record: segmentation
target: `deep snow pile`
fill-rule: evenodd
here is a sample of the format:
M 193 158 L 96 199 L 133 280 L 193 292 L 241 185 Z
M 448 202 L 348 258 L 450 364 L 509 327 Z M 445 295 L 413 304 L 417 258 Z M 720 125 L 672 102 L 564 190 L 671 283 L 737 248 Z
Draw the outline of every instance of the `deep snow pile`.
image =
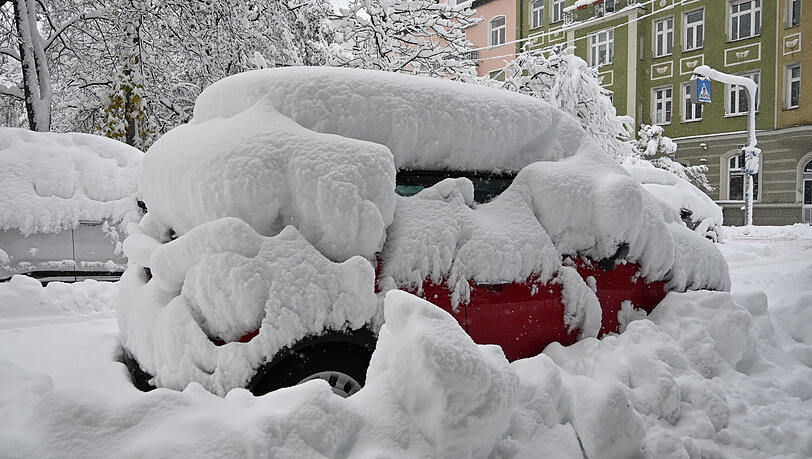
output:
M 601 340 L 587 339 L 567 348 L 552 345 L 541 355 L 509 364 L 496 346 L 476 346 L 451 316 L 429 303 L 397 290 L 386 295 L 385 320 L 364 388 L 348 400 L 337 397 L 320 379 L 255 398 L 243 389 L 233 389 L 223 398 L 210 394 L 193 382 L 182 392 L 163 389 L 141 394 L 127 382 L 124 368 L 109 356 L 114 346 L 113 329 L 70 328 L 70 335 L 53 328 L 0 331 L 0 356 L 0 380 L 0 416 L 6 420 L 0 432 L 0 446 L 6 457 L 102 457 L 113 451 L 122 456 L 229 457 L 553 457 L 557 458 L 808 457 L 812 454 L 809 426 L 812 421 L 812 343 L 795 343 L 772 321 L 763 293 L 732 295 L 720 292 L 671 293 L 647 320 L 632 321 L 623 334 Z M 47 351 L 64 357 L 43 368 L 25 357 L 37 355 L 43 340 L 60 339 L 79 350 L 77 335 L 97 350 L 73 355 L 68 346 Z M 64 369 L 47 377 L 48 368 Z M 25 339 L 31 340 L 31 348 L 20 347 Z M 94 365 L 79 372 L 71 368 Z
M 631 247 L 629 260 L 640 264 L 640 275 L 650 281 L 666 280 L 669 289 L 729 289 L 726 264 L 716 248 L 694 234 L 583 135 L 578 122 L 539 99 L 456 82 L 382 72 L 329 68 L 283 68 L 250 72 L 227 78 L 206 89 L 197 100 L 193 122 L 170 131 L 153 145 L 143 162 L 142 192 L 149 211 L 124 245 L 131 264 L 121 284 L 120 324 L 123 343 L 161 385 L 180 388 L 193 380 L 218 393 L 245 385 L 253 370 L 283 347 L 309 334 L 370 323 L 376 328 L 382 311 L 374 304 L 375 281 L 371 262 L 381 253 L 381 289 L 418 288 L 424 279 L 448 283 L 455 305 L 467 302 L 471 283 L 522 282 L 530 278 L 562 284 L 569 329 L 579 328 L 582 336 L 595 336 L 600 328 L 601 313 L 595 294 L 571 268 L 562 266 L 561 254 L 599 259 L 613 256 L 624 243 Z M 508 190 L 488 204 L 473 203 L 473 186 L 467 178 L 445 180 L 411 198 L 398 198 L 394 192 L 395 168 L 521 171 Z M 249 343 L 215 347 L 208 337 L 231 341 L 258 328 L 260 336 Z M 295 291 L 312 285 L 319 295 Z M 142 267 L 152 270 L 149 283 Z
M 31 317 L 61 315 L 66 313 L 74 314 L 114 313 L 113 303 L 118 292 L 117 284 L 98 282 L 94 280 L 88 280 L 80 284 L 82 288 L 77 288 L 73 285 L 60 282 L 52 282 L 45 286 L 35 279 L 21 275 L 15 275 L 6 283 L 0 283 L 0 318 L 5 319 L 21 317 Z
M 137 220 L 139 215 L 136 203 L 140 164 L 143 154 L 138 150 L 118 141 L 98 136 L 75 133 L 42 133 L 21 129 L 0 127 L 0 190 L 0 229 L 16 229 L 26 236 L 32 233 L 54 233 L 76 226 L 80 220 L 105 221 L 115 224 Z

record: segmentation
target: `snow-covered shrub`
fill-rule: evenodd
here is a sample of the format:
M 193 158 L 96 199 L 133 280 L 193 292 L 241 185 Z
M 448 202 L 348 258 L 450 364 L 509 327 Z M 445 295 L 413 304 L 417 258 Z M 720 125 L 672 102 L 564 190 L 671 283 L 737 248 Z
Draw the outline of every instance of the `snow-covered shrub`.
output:
M 636 157 L 646 159 L 656 167 L 667 171 L 692 184 L 696 187 L 700 187 L 708 191 L 713 191 L 713 187 L 709 183 L 705 174 L 708 169 L 706 165 L 685 166 L 672 159 L 676 152 L 678 147 L 671 139 L 663 134 L 663 126 L 642 124 L 638 133 L 639 138 L 632 143 L 637 151 Z
M 507 63 L 504 72 L 506 76 L 504 82 L 498 82 L 489 78 L 477 79 L 482 84 L 499 86 L 505 89 L 541 99 L 569 114 L 578 120 L 585 131 L 611 156 L 619 160 L 634 153 L 627 141 L 633 137 L 633 120 L 626 116 L 618 116 L 609 96 L 612 92 L 602 87 L 597 68 L 589 67 L 585 61 L 574 54 L 574 48 L 555 48 L 547 51 L 533 50 L 526 44 L 522 52 L 516 55 L 515 59 Z

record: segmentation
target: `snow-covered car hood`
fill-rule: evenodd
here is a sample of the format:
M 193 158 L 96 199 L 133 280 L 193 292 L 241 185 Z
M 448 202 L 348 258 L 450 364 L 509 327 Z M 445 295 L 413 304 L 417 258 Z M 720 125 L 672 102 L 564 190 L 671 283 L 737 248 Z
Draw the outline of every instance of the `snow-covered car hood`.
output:
M 724 237 L 722 226 L 723 222 L 722 208 L 718 205 L 706 194 L 689 182 L 670 172 L 655 167 L 648 163 L 638 163 L 634 164 L 624 164 L 625 170 L 644 186 L 647 191 L 660 201 L 679 213 L 684 210 L 690 211 L 689 219 L 691 223 L 691 227 L 699 234 L 720 242 Z

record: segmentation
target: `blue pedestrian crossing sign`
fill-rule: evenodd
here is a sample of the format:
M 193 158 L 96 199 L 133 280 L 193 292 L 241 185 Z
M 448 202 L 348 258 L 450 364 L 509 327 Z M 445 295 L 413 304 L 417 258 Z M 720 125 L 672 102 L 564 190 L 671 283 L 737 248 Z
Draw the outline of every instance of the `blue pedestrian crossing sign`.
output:
M 707 104 L 711 103 L 711 79 L 695 78 L 690 81 L 690 96 L 692 104 Z

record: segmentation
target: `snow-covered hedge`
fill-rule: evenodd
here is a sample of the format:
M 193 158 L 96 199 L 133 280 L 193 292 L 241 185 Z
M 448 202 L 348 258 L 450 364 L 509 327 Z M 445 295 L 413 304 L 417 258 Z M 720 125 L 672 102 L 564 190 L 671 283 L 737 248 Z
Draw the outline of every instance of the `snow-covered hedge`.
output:
M 105 221 L 116 225 L 137 220 L 139 215 L 136 203 L 140 164 L 143 154 L 138 150 L 118 141 L 98 136 L 75 133 L 42 133 L 21 129 L 0 127 L 0 230 L 18 229 L 24 236 L 33 233 L 54 233 L 74 227 L 82 220 Z
M 470 283 L 522 282 L 531 277 L 562 284 L 568 327 L 579 329 L 582 337 L 595 336 L 600 328 L 600 308 L 595 295 L 572 268 L 562 266 L 561 255 L 584 255 L 596 260 L 613 256 L 624 243 L 630 245 L 628 260 L 639 263 L 644 279 L 667 281 L 668 289 L 704 288 L 729 289 L 726 263 L 714 246 L 686 228 L 672 210 L 652 196 L 587 137 L 577 121 L 543 101 L 526 96 L 456 82 L 382 72 L 327 68 L 285 68 L 250 72 L 223 79 L 199 96 L 193 122 L 175 129 L 157 141 L 144 159 L 142 189 L 149 212 L 124 245 L 132 264 L 123 279 L 119 320 L 123 343 L 162 386 L 181 388 L 193 380 L 218 393 L 244 385 L 255 369 L 277 351 L 310 333 L 380 321 L 380 307 L 375 306 L 374 260 L 381 254 L 381 290 L 419 286 L 424 279 L 448 283 L 456 304 L 467 302 Z M 469 179 L 448 179 L 408 199 L 395 196 L 395 170 L 405 169 L 520 171 L 508 190 L 487 204 L 473 203 L 473 188 Z M 258 328 L 260 334 L 250 342 L 215 347 L 207 337 L 231 340 Z M 141 267 L 151 268 L 150 282 Z

